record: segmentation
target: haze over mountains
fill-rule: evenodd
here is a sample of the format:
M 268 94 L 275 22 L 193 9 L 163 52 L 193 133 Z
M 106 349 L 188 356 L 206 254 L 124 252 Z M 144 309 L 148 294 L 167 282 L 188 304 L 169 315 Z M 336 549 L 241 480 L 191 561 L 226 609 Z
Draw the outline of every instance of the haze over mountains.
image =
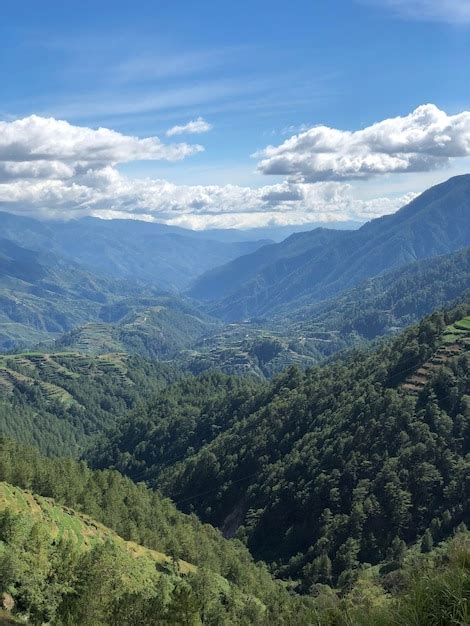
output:
M 369 222 L 356 231 L 334 231 L 321 229 L 293 235 L 281 243 L 263 247 L 249 255 L 235 260 L 223 267 L 214 269 L 197 280 L 189 292 L 194 297 L 209 301 L 208 311 L 228 322 L 254 316 L 265 316 L 285 306 L 324 299 L 356 284 L 364 278 L 376 276 L 386 271 L 417 260 L 451 252 L 470 245 L 470 230 L 468 226 L 470 214 L 470 175 L 454 178 L 427 191 L 396 213 Z
M 181 289 L 189 285 L 190 281 L 205 271 L 243 254 L 250 252 L 267 242 L 259 241 L 235 231 L 212 231 L 208 233 L 134 220 L 106 220 L 95 218 L 85 218 L 64 222 L 51 221 L 45 222 L 0 212 L 0 227 L 3 237 L 27 248 L 48 251 L 81 264 L 87 269 L 112 278 L 138 280 L 168 290 Z
M 59 347 L 97 354 L 122 350 L 148 357 L 166 358 L 188 349 L 182 360 L 197 371 L 216 366 L 227 372 L 250 372 L 269 376 L 291 363 L 310 363 L 356 342 L 358 338 L 367 338 L 399 328 L 464 292 L 467 286 L 467 255 L 446 258 L 442 256 L 469 246 L 470 176 L 460 176 L 432 188 L 395 214 L 370 222 L 355 230 L 316 229 L 291 235 L 277 244 L 257 239 L 258 231 L 194 231 L 148 222 L 88 218 L 67 222 L 46 222 L 0 213 L 0 224 L 2 229 L 0 291 L 3 306 L 0 316 L 0 347 L 5 350 L 29 348 L 54 339 Z M 406 299 L 407 280 L 413 283 L 416 296 L 413 306 L 400 307 L 396 298 Z M 239 322 L 255 317 L 254 324 L 223 329 L 218 321 Z M 365 330 L 366 308 L 375 319 L 375 331 Z M 427 279 L 443 286 L 424 298 Z M 346 321 L 350 307 L 359 311 L 357 320 Z M 401 267 L 408 267 L 404 275 L 392 272 Z M 436 263 L 425 264 L 425 259 L 436 257 Z M 359 287 L 366 278 L 377 280 Z M 388 308 L 402 313 L 386 314 Z

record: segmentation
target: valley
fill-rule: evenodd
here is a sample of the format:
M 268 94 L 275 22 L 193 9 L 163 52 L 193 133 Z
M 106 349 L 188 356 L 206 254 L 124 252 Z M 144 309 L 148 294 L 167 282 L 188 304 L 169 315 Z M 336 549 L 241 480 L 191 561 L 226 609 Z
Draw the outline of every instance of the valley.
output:
M 430 190 L 392 216 L 379 218 L 355 230 L 317 230 L 295 233 L 279 243 L 268 243 L 227 231 L 211 233 L 235 259 L 207 271 L 206 262 L 195 262 L 194 250 L 210 245 L 204 235 L 151 225 L 85 220 L 59 226 L 0 215 L 10 239 L 0 239 L 0 348 L 0 571 L 12 559 L 5 589 L 14 602 L 14 614 L 42 623 L 71 619 L 76 624 L 136 623 L 161 624 L 153 615 L 164 615 L 168 623 L 271 624 L 296 624 L 392 624 L 406 614 L 409 594 L 418 593 L 415 571 L 423 569 L 439 597 L 442 576 L 467 575 L 468 533 L 467 487 L 470 404 L 470 260 L 468 232 L 470 177 L 459 177 Z M 142 259 L 126 245 L 126 263 L 117 265 L 123 228 L 132 228 L 139 247 L 148 235 L 153 247 L 161 237 L 184 237 L 195 243 L 184 280 L 170 278 L 158 259 L 136 271 Z M 94 243 L 71 245 L 96 228 L 99 235 Z

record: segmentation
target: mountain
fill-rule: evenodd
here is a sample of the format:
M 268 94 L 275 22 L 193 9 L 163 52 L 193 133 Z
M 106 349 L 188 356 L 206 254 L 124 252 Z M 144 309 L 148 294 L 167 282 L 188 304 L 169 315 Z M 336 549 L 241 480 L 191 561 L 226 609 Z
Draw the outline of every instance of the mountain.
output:
M 280 243 L 267 246 L 213 270 L 196 280 L 189 293 L 193 297 L 209 301 L 208 309 L 210 313 L 228 321 L 234 321 L 255 316 L 267 316 L 287 305 L 301 301 L 315 302 L 332 296 L 359 283 L 363 279 L 372 277 L 414 261 L 452 252 L 470 245 L 470 175 L 453 178 L 430 189 L 394 214 L 371 221 L 355 231 L 337 231 L 318 229 L 305 233 L 295 234 Z
M 457 252 L 415 262 L 363 281 L 356 287 L 346 290 L 340 295 L 312 304 L 301 305 L 302 300 L 283 307 L 271 319 L 261 318 L 248 321 L 223 325 L 206 334 L 178 355 L 178 361 L 194 373 L 215 369 L 230 374 L 271 378 L 290 365 L 297 364 L 304 368 L 321 362 L 348 348 L 400 331 L 434 310 L 466 297 L 470 292 L 470 247 Z
M 165 295 L 157 288 L 145 286 L 137 281 L 109 279 L 94 275 L 73 262 L 50 253 L 23 248 L 9 240 L 0 239 L 0 351 L 24 349 L 55 339 L 59 348 L 78 349 L 93 353 L 124 351 L 149 357 L 164 356 L 189 345 L 218 324 L 178 297 Z M 72 334 L 61 337 L 64 332 Z
M 136 408 L 143 397 L 151 398 L 164 388 L 168 381 L 174 380 L 177 376 L 172 366 L 159 363 L 152 363 L 122 354 L 110 354 L 94 357 L 64 351 L 63 353 L 29 353 L 0 356 L 0 434 L 35 445 L 47 454 L 78 456 L 93 436 L 114 424 L 122 417 Z
M 175 290 L 187 287 L 192 280 L 207 270 L 255 250 L 268 242 L 264 241 L 243 240 L 243 234 L 233 231 L 211 231 L 211 237 L 201 232 L 136 220 L 104 220 L 90 217 L 64 222 L 45 222 L 6 213 L 0 213 L 0 228 L 3 238 L 8 239 L 23 247 L 38 251 L 46 251 L 76 262 L 94 273 L 117 279 L 139 280 L 166 290 Z
M 123 352 L 151 359 L 174 358 L 178 352 L 191 346 L 203 337 L 215 331 L 220 325 L 217 320 L 210 318 L 181 299 L 171 296 L 162 296 L 154 298 L 144 298 L 124 299 L 116 304 L 101 308 L 100 321 L 78 326 L 68 333 L 57 338 L 53 344 L 54 350 L 78 351 L 87 354 L 103 354 L 117 352 Z
M 267 323 L 267 327 L 282 328 L 288 334 L 304 344 L 319 339 L 324 341 L 328 339 L 327 334 L 331 333 L 344 340 L 358 338 L 369 340 L 398 331 L 417 321 L 434 310 L 466 296 L 470 291 L 470 247 L 457 252 L 411 263 L 360 283 L 357 287 L 344 291 L 341 295 L 313 304 L 301 306 L 292 310 L 284 306 L 280 313 Z M 314 346 L 321 351 L 321 343 Z
M 0 349 L 6 350 L 27 345 L 32 345 L 45 338 L 68 330 L 91 319 L 98 319 L 103 306 L 136 292 L 136 287 L 97 277 L 74 263 L 60 258 L 50 253 L 27 249 L 5 239 L 0 239 Z M 155 294 L 160 293 L 155 289 Z
M 246 543 L 255 557 L 268 561 L 279 576 L 301 580 L 305 591 L 317 583 L 342 585 L 366 563 L 374 565 L 388 558 L 397 543 L 413 544 L 427 531 L 438 541 L 450 535 L 459 524 L 470 521 L 466 457 L 470 440 L 469 420 L 470 308 L 468 302 L 444 313 L 436 313 L 373 351 L 359 351 L 323 367 L 314 367 L 304 373 L 292 367 L 271 382 L 254 388 L 251 382 L 236 386 L 207 378 L 172 385 L 136 419 L 124 419 L 88 455 L 95 467 L 115 467 L 135 479 L 153 482 L 184 509 L 221 528 L 227 537 L 236 535 Z
M 325 228 L 337 230 L 354 230 L 363 225 L 364 221 L 360 222 L 352 220 L 332 222 L 308 222 L 303 224 L 281 225 L 264 226 L 260 227 L 233 231 L 207 230 L 203 232 L 210 237 L 212 232 L 218 239 L 222 236 L 227 236 L 226 233 L 231 232 L 236 234 L 238 238 L 242 237 L 247 240 L 263 240 L 267 239 L 276 242 L 280 242 L 295 233 L 310 231 L 319 228 Z

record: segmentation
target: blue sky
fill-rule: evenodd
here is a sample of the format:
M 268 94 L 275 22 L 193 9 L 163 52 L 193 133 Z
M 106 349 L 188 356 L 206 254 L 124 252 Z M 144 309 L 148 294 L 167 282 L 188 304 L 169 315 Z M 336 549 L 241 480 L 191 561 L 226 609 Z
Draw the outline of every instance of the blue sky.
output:
M 13 2 L 2 0 L 0 71 L 2 78 L 0 117 L 6 124 L 32 115 L 66 121 L 74 127 L 107 128 L 135 138 L 159 137 L 164 143 L 181 142 L 202 147 L 175 161 L 164 158 L 111 158 L 99 168 L 111 168 L 124 177 L 115 193 L 122 198 L 113 205 L 113 186 L 108 182 L 108 197 L 84 201 L 85 189 L 78 204 L 69 198 L 55 204 L 50 190 L 31 200 L 29 213 L 52 217 L 90 213 L 108 217 L 123 214 L 132 202 L 131 183 L 137 185 L 135 215 L 198 227 L 209 225 L 250 225 L 271 221 L 354 218 L 397 209 L 395 203 L 453 174 L 470 170 L 468 156 L 464 149 L 429 166 L 387 170 L 353 180 L 346 177 L 300 179 L 297 171 L 258 166 L 267 145 L 279 146 L 292 136 L 319 125 L 344 131 L 356 131 L 381 121 L 411 114 L 419 106 L 431 103 L 451 117 L 470 109 L 470 0 L 317 0 L 284 2 L 256 0 L 233 3 L 208 1 L 121 1 Z M 292 204 L 260 204 L 260 198 L 247 200 L 248 189 L 279 185 L 278 194 L 287 196 L 298 183 L 310 185 L 302 189 L 302 202 L 309 204 L 308 216 Z M 166 180 L 172 201 L 163 207 L 147 206 L 139 180 Z M 19 192 L 20 179 L 0 180 L 0 206 L 16 211 L 12 193 L 27 209 L 28 199 Z M 183 133 L 166 138 L 166 132 L 175 125 L 183 125 L 202 117 L 210 130 L 199 134 Z M 250 204 L 252 217 L 247 221 L 224 215 L 246 213 Z M 227 184 L 239 187 L 224 207 Z M 356 201 L 368 203 L 377 199 L 377 207 L 357 208 Z M 327 201 L 342 205 L 342 211 L 328 211 Z M 181 204 L 194 202 L 196 217 Z M 217 192 L 201 191 L 200 186 L 217 186 Z M 211 205 L 206 214 L 198 205 Z M 122 199 L 124 183 L 126 187 L 126 204 Z M 83 177 L 74 183 L 84 185 Z M 226 216 L 218 221 L 217 212 Z

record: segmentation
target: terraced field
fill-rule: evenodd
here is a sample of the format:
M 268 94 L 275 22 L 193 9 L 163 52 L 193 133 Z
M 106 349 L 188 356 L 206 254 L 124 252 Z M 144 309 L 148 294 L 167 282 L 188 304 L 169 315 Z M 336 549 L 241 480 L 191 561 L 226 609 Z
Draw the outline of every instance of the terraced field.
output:
M 30 352 L 21 354 L 0 356 L 0 435 L 37 446 L 47 455 L 53 454 L 77 456 L 93 437 L 104 431 L 134 407 L 140 398 L 150 396 L 166 385 L 167 377 L 173 377 L 172 368 L 160 363 L 146 361 L 120 353 L 113 353 L 95 356 L 70 352 L 45 354 Z
M 31 352 L 16 355 L 0 356 L 0 395 L 11 394 L 15 387 L 24 386 L 39 387 L 47 401 L 52 404 L 59 403 L 66 407 L 70 407 L 76 402 L 72 395 L 63 387 L 64 381 L 70 381 L 77 380 L 82 373 L 95 377 L 101 374 L 114 374 L 121 384 L 133 384 L 126 376 L 127 370 L 125 363 L 125 356 L 120 354 L 106 354 L 93 359 L 77 353 L 69 353 L 47 354 Z
M 470 315 L 447 327 L 443 333 L 441 345 L 434 355 L 406 379 L 402 386 L 405 391 L 412 394 L 418 394 L 426 385 L 429 379 L 438 369 L 452 360 L 461 356 L 462 354 L 470 352 Z
M 216 369 L 228 374 L 249 375 L 259 378 L 270 377 L 278 373 L 290 365 L 296 364 L 302 367 L 314 365 L 317 361 L 314 357 L 296 350 L 292 338 L 284 336 L 281 333 L 248 323 L 233 323 L 222 328 L 219 332 L 215 332 L 203 338 L 189 349 L 180 353 L 179 360 L 194 373 L 199 373 L 208 369 Z

